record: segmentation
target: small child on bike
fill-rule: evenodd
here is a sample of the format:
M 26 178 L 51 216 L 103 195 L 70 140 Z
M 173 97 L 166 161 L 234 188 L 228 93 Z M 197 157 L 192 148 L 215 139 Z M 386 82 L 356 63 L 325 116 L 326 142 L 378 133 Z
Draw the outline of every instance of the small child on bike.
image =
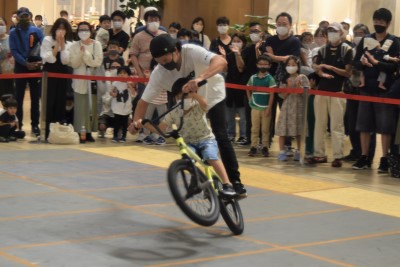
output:
M 185 78 L 180 78 L 173 84 L 171 95 L 177 102 L 182 101 L 184 102 L 184 110 L 182 111 L 179 107 L 166 115 L 163 121 L 159 124 L 159 128 L 164 132 L 167 128 L 171 128 L 174 124 L 179 127 L 181 115 L 183 113 L 184 120 L 184 124 L 180 132 L 188 146 L 199 154 L 203 160 L 207 161 L 221 178 L 223 182 L 223 187 L 222 194 L 229 196 L 234 196 L 236 193 L 231 186 L 229 180 L 228 176 L 223 164 L 218 155 L 219 152 L 217 143 L 214 135 L 207 122 L 206 116 L 207 110 L 207 102 L 204 97 L 194 92 L 187 94 L 183 100 L 182 86 L 186 84 L 188 80 Z M 151 125 L 147 124 L 144 126 L 153 132 L 157 132 Z

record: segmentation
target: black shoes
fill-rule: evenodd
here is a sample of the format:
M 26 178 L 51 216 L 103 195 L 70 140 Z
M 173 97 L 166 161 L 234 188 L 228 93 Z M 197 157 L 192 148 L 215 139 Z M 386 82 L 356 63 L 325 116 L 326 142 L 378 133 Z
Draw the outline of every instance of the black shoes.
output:
M 233 185 L 234 190 L 235 190 L 239 197 L 244 198 L 248 197 L 247 196 L 247 191 L 242 183 L 238 182 L 235 182 Z
M 370 163 L 367 156 L 363 155 L 361 155 L 356 162 L 352 165 L 352 169 L 356 170 L 360 170 L 367 169 L 370 167 Z
M 388 158 L 386 157 L 381 157 L 380 162 L 378 169 L 378 173 L 388 173 L 389 166 L 388 162 Z

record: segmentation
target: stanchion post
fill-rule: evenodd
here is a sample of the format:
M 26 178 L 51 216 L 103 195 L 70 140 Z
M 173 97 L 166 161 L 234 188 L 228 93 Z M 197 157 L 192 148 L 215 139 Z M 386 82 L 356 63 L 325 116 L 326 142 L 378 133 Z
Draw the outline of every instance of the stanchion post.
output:
M 41 101 L 41 105 L 40 124 L 40 132 L 41 132 L 40 136 L 40 140 L 43 142 L 45 142 L 46 126 L 46 118 L 47 102 L 48 82 L 48 73 L 49 72 L 46 71 L 42 72 L 42 84 Z
M 308 107 L 309 89 L 308 87 L 304 87 L 303 98 L 303 102 L 304 106 L 303 113 L 304 114 L 303 119 L 303 126 L 301 138 L 301 147 L 302 147 L 300 151 L 300 162 L 301 166 L 304 166 L 304 160 L 306 148 L 306 142 L 308 126 L 307 123 Z

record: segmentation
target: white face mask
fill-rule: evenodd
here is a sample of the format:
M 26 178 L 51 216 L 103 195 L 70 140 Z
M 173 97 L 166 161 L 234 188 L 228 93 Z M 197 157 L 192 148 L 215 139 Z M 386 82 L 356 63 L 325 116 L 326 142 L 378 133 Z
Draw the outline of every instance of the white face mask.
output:
M 185 98 L 184 100 L 183 98 L 184 106 L 184 110 L 186 111 L 190 109 L 191 109 L 194 104 L 193 99 L 191 98 Z
M 240 50 L 241 48 L 242 50 L 243 44 L 242 42 L 232 42 L 232 46 L 236 47 Z
M 157 32 L 159 28 L 160 24 L 159 22 L 151 22 L 147 24 L 147 27 L 150 32 Z
M 228 32 L 229 28 L 229 26 L 227 25 L 223 26 L 217 26 L 217 31 L 221 34 L 226 34 Z
M 90 31 L 79 31 L 78 34 L 78 38 L 79 36 L 80 40 L 85 41 L 89 39 L 91 34 L 90 35 Z
M 177 34 L 175 33 L 170 33 L 171 38 L 176 39 L 177 39 Z
M 194 24 L 193 27 L 193 29 L 199 33 L 203 31 L 203 26 L 198 24 Z
M 285 36 L 289 33 L 289 29 L 286 27 L 280 26 L 276 28 L 276 30 L 277 34 L 281 36 Z
M 121 29 L 123 25 L 123 22 L 121 21 L 113 21 L 113 27 L 116 29 Z
M 363 37 L 354 37 L 353 42 L 355 45 L 356 43 L 357 47 L 360 42 L 362 38 Z
M 331 43 L 337 43 L 340 39 L 340 34 L 337 32 L 328 32 L 328 41 Z
M 261 38 L 260 34 L 256 33 L 251 33 L 250 36 L 251 41 L 255 43 L 259 42 L 261 39 Z
M 6 32 L 6 26 L 0 26 L 0 34 L 5 34 Z
M 298 71 L 298 67 L 296 66 L 287 66 L 286 69 L 287 73 L 292 74 L 296 73 Z

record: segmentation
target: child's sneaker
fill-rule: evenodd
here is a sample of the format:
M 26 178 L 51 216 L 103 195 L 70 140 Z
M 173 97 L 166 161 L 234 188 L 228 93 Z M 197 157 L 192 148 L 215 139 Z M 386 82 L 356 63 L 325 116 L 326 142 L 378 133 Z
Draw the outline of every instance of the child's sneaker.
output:
M 269 151 L 267 147 L 263 147 L 261 150 L 261 153 L 263 157 L 269 157 Z
M 161 135 L 155 142 L 156 145 L 165 145 L 166 143 L 166 141 Z
M 113 139 L 112 137 L 112 142 L 115 143 L 116 143 L 120 140 L 116 137 L 114 137 Z
M 292 149 L 293 148 L 289 146 L 285 146 L 285 152 L 287 157 L 291 157 L 295 155 L 294 154 Z
M 250 152 L 249 150 L 248 156 L 253 157 L 257 154 L 257 149 L 255 147 L 251 147 Z
M 300 161 L 300 154 L 299 150 L 296 150 L 294 154 L 294 161 Z
M 121 143 L 125 143 L 126 142 L 126 138 L 122 137 L 119 139 L 120 144 Z
M 281 161 L 287 161 L 287 155 L 285 150 L 282 151 L 281 150 L 278 156 L 278 160 Z
M 153 145 L 154 143 L 154 142 L 153 138 L 149 135 L 150 136 L 146 136 L 143 140 L 143 143 L 147 145 Z

